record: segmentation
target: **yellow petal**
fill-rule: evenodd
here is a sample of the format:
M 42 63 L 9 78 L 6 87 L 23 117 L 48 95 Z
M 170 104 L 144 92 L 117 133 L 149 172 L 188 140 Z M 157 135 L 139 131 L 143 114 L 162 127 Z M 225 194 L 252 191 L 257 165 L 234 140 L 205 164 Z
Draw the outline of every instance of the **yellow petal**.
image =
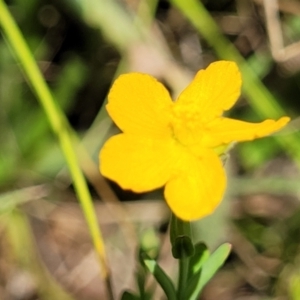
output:
M 193 118 L 197 117 L 201 122 L 205 123 L 217 117 L 222 115 L 223 111 L 232 107 L 237 100 L 240 94 L 241 84 L 241 76 L 237 66 L 234 62 L 226 61 L 219 61 L 209 65 L 207 69 L 199 71 L 191 83 L 181 94 L 175 104 L 178 108 L 176 109 L 185 111 L 189 118 Z
M 168 204 L 173 213 L 182 220 L 191 221 L 204 217 L 210 214 L 214 211 L 221 201 L 226 187 L 226 176 L 221 162 L 217 155 L 212 151 L 206 151 L 202 153 L 201 160 L 192 155 L 185 155 L 180 162 L 180 167 L 181 171 L 173 178 L 167 182 L 165 189 L 165 197 Z
M 123 74 L 115 81 L 108 95 L 108 104 L 106 107 L 109 114 L 118 127 L 125 133 L 130 133 L 152 137 L 157 137 L 169 135 L 171 131 L 169 127 L 170 113 L 170 108 L 172 104 L 172 101 L 168 92 L 165 87 L 154 78 L 149 75 L 137 73 Z
M 129 189 L 138 192 L 143 192 L 155 189 L 163 186 L 169 179 L 172 172 L 173 164 L 172 151 L 174 143 L 172 139 L 159 139 L 155 140 L 149 138 L 137 137 L 133 135 L 125 134 L 120 134 L 110 138 L 105 144 L 100 153 L 99 159 L 100 161 L 100 172 L 106 177 L 116 182 L 124 189 Z
M 249 141 L 254 139 L 263 137 L 271 134 L 281 129 L 290 121 L 290 117 L 282 117 L 277 121 L 268 119 L 260 123 L 252 123 L 226 118 L 219 118 L 213 121 L 209 124 L 207 124 L 207 134 L 204 139 L 205 146 L 210 147 L 215 147 L 221 145 L 228 144 L 232 142 Z

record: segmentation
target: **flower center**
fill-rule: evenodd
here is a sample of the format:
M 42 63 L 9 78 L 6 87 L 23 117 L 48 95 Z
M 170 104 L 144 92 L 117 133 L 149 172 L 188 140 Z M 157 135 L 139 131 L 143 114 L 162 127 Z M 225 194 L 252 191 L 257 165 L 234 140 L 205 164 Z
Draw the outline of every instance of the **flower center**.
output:
M 179 143 L 190 150 L 196 155 L 202 152 L 203 147 L 202 140 L 205 133 L 205 125 L 201 122 L 201 118 L 199 113 L 195 108 L 195 110 L 190 106 L 186 106 L 174 105 L 172 112 L 171 125 L 174 139 Z

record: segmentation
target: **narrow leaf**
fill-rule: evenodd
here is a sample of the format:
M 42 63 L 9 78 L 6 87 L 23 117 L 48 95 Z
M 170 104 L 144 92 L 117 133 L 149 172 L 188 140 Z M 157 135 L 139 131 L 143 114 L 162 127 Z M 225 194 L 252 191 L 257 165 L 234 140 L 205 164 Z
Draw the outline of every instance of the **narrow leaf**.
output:
M 231 249 L 231 245 L 229 243 L 225 243 L 218 248 L 203 264 L 202 268 L 191 278 L 186 289 L 185 298 L 191 300 L 196 300 L 204 287 L 208 282 L 215 274 L 222 265 L 223 265 L 229 254 Z
M 176 293 L 175 288 L 171 280 L 168 276 L 160 267 L 155 260 L 152 259 L 146 256 L 146 254 L 143 254 L 144 258 L 143 259 L 143 263 L 145 266 L 155 278 L 164 291 L 168 299 L 169 300 L 176 300 Z
M 141 300 L 139 299 L 141 298 L 136 295 L 128 291 L 125 291 L 122 295 L 121 300 Z
M 194 246 L 195 248 L 195 252 L 193 256 L 190 259 L 189 267 L 188 278 L 190 278 L 194 275 L 199 272 L 203 264 L 206 262 L 210 255 L 210 252 L 205 244 L 201 242 L 199 242 Z

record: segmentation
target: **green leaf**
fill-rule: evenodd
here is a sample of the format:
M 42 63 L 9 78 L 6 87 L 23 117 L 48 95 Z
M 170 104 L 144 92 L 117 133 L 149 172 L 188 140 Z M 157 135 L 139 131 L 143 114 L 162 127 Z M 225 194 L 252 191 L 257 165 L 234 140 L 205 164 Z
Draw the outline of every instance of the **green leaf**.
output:
M 140 297 L 128 291 L 125 291 L 122 295 L 121 300 L 140 300 Z
M 176 292 L 173 283 L 166 273 L 162 270 L 155 260 L 152 259 L 148 257 L 145 253 L 141 253 L 141 258 L 143 262 L 143 264 L 150 272 L 155 278 L 158 283 L 164 291 L 166 295 L 168 300 L 176 300 Z
M 206 262 L 210 255 L 210 252 L 205 244 L 201 242 L 200 242 L 195 245 L 195 251 L 194 255 L 190 258 L 188 276 L 188 278 L 190 278 L 194 275 L 199 272 L 203 264 Z
M 187 286 L 185 295 L 184 299 L 196 300 L 204 287 L 208 282 L 215 274 L 218 270 L 223 264 L 227 258 L 229 254 L 231 249 L 231 245 L 229 243 L 225 243 L 218 248 L 203 264 L 199 271 L 190 279 Z

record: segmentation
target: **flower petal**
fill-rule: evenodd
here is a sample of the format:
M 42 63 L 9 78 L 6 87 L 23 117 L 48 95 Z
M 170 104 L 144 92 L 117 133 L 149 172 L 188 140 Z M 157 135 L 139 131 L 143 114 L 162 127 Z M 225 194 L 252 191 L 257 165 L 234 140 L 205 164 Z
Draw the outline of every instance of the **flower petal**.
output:
M 190 221 L 204 217 L 210 214 L 214 211 L 221 201 L 226 187 L 226 176 L 221 162 L 217 155 L 213 151 L 207 150 L 204 151 L 200 160 L 190 154 L 186 154 L 180 161 L 181 172 L 176 176 L 167 182 L 165 189 L 165 198 L 170 208 L 176 216 L 183 220 Z
M 279 130 L 283 127 L 290 121 L 290 117 L 282 117 L 277 121 L 268 119 L 260 123 L 250 123 L 228 118 L 219 118 L 208 124 L 207 129 L 207 134 L 204 138 L 204 142 L 206 147 L 214 147 L 226 144 L 233 142 L 248 141 L 266 136 L 271 134 Z
M 169 179 L 171 175 L 173 166 L 172 156 L 174 143 L 172 139 L 159 139 L 155 140 L 149 138 L 137 137 L 133 135 L 125 134 L 119 134 L 110 138 L 105 144 L 100 153 L 99 159 L 100 161 L 100 172 L 106 177 L 116 182 L 124 189 L 129 189 L 138 192 L 143 192 L 155 189 L 163 186 Z
M 178 106 L 178 110 L 182 109 L 184 111 L 189 115 L 198 116 L 199 120 L 204 123 L 208 122 L 216 117 L 221 116 L 224 110 L 227 110 L 232 107 L 237 100 L 240 94 L 241 84 L 241 76 L 237 66 L 234 62 L 226 61 L 219 61 L 209 65 L 207 69 L 198 71 L 194 79 L 190 84 L 180 95 L 174 106 Z
M 149 75 L 137 73 L 123 74 L 115 81 L 108 95 L 108 103 L 106 107 L 109 114 L 118 127 L 125 133 L 129 133 L 152 137 L 157 137 L 170 135 L 171 129 L 169 128 L 170 110 L 172 103 L 169 93 L 165 87 L 154 78 Z

